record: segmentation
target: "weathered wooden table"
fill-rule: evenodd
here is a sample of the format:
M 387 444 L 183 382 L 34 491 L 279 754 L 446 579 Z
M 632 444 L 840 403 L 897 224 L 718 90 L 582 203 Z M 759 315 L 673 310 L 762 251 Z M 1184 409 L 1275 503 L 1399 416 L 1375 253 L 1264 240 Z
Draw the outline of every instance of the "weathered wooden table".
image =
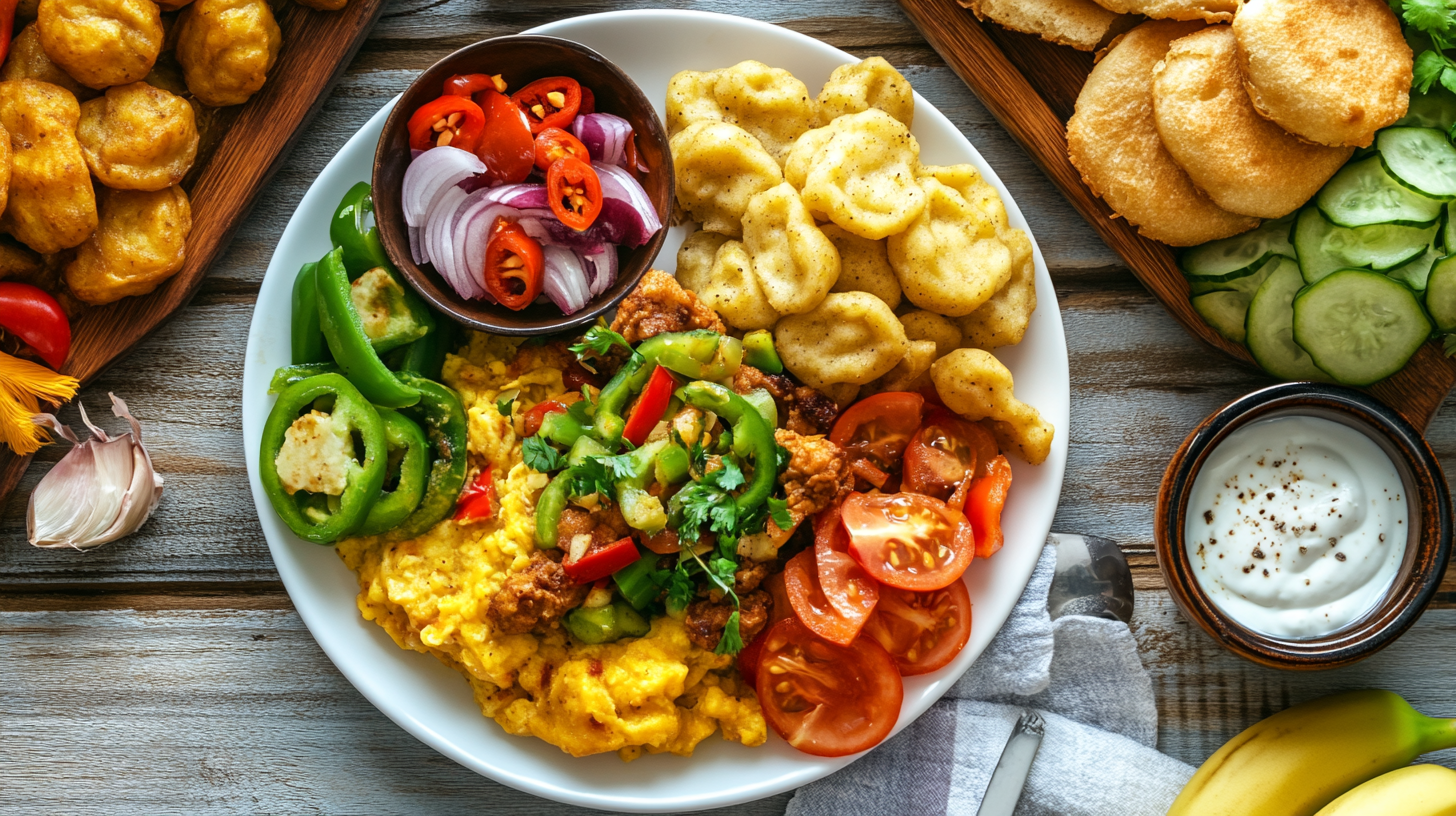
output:
M 348 137 L 421 68 L 462 45 L 568 16 L 658 3 L 643 0 L 512 3 L 475 0 L 395 0 L 192 304 L 79 397 L 103 415 L 107 390 L 123 395 L 145 426 L 155 464 L 166 477 L 166 498 L 141 534 L 90 554 L 32 549 L 24 539 L 25 496 L 63 451 L 48 448 L 0 515 L 0 813 L 322 812 L 564 814 L 575 810 L 513 791 L 455 765 L 393 725 L 342 678 L 303 627 L 279 581 L 257 522 L 244 467 L 239 410 L 244 345 L 254 301 L 274 244 L 311 180 Z M 1176 612 L 1157 572 L 1150 545 L 1156 490 L 1167 458 L 1195 422 L 1224 403 L 1269 381 L 1207 350 L 1185 335 L 1092 233 L 928 46 L 891 0 L 730 1 L 679 5 L 763 18 L 812 35 L 859 55 L 884 55 L 957 125 L 997 169 L 1019 202 L 1052 269 L 1073 363 L 1070 461 L 1055 530 L 1099 533 L 1121 542 L 1134 565 L 1139 599 L 1133 625 L 1160 703 L 1160 749 L 1195 764 L 1248 724 L 1292 703 L 1338 689 L 1376 685 L 1397 690 L 1428 713 L 1456 714 L 1456 681 L 1449 673 L 1449 646 L 1456 637 L 1456 586 L 1450 579 L 1425 617 L 1397 644 L 1358 666 L 1321 674 L 1291 674 L 1255 667 L 1227 654 Z M 1428 435 L 1446 467 L 1456 466 L 1456 418 L 1447 411 L 1434 422 Z M 788 794 L 731 810 L 735 813 L 782 813 Z

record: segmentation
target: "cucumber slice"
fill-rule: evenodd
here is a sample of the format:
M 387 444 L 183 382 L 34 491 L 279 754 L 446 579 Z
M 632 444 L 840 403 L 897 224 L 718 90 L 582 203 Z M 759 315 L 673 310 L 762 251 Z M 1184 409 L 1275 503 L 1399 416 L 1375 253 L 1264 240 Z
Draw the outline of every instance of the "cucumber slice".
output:
M 1245 320 L 1252 296 L 1248 292 L 1234 291 L 1217 291 L 1193 297 L 1191 301 L 1194 308 L 1203 319 L 1222 336 L 1231 341 L 1242 344 L 1245 340 Z
M 1305 284 L 1300 269 L 1295 262 L 1285 259 L 1276 259 L 1272 272 L 1255 294 L 1249 306 L 1246 321 L 1246 343 L 1254 358 L 1264 370 L 1273 376 L 1288 380 L 1327 380 L 1328 376 L 1316 366 L 1306 351 L 1293 341 L 1293 300 Z
M 1314 283 L 1337 269 L 1367 267 L 1386 269 L 1408 262 L 1424 253 L 1433 240 L 1439 228 L 1439 223 L 1421 227 L 1391 224 L 1378 224 L 1356 228 L 1343 228 L 1330 223 L 1316 207 L 1306 207 L 1299 215 L 1294 234 L 1294 242 L 1300 266 L 1307 283 Z
M 1448 253 L 1456 253 L 1456 202 L 1447 203 L 1445 222 L 1443 232 L 1443 245 Z
M 1293 335 L 1295 342 L 1306 350 L 1317 365 L 1341 384 L 1359 386 L 1373 384 L 1399 371 L 1432 333 L 1432 325 L 1415 294 L 1404 285 L 1382 274 L 1361 270 L 1340 270 L 1307 287 L 1295 297 L 1293 305 Z
M 1234 291 L 1246 293 L 1251 298 L 1267 278 L 1279 260 L 1291 260 L 1279 255 L 1275 255 L 1257 267 L 1252 273 L 1227 280 L 1212 280 L 1200 279 L 1190 282 L 1190 294 L 1194 296 L 1221 291 Z
M 1179 266 L 1191 281 L 1223 281 L 1249 275 L 1258 270 L 1271 255 L 1279 255 L 1291 258 L 1297 257 L 1289 238 L 1294 222 L 1294 213 L 1283 218 L 1267 221 L 1257 228 L 1233 237 L 1209 242 L 1183 251 L 1179 256 Z
M 1316 199 L 1319 208 L 1329 220 L 1337 225 L 1351 228 L 1375 224 L 1427 225 L 1439 218 L 1443 202 L 1420 194 L 1406 187 L 1386 172 L 1381 155 L 1346 164 L 1321 190 Z
M 1400 281 L 1418 292 L 1423 291 L 1427 288 L 1429 275 L 1435 263 L 1444 253 L 1439 250 L 1433 242 L 1422 255 L 1398 267 L 1385 271 L 1390 278 Z
M 1432 85 L 1428 93 L 1422 94 L 1412 90 L 1410 94 L 1408 111 L 1406 115 L 1394 123 L 1393 127 L 1413 127 L 1434 128 L 1443 132 L 1449 132 L 1456 120 L 1456 95 L 1438 83 Z
M 1381 131 L 1377 137 L 1376 144 L 1388 173 L 1406 186 L 1426 196 L 1449 199 L 1456 196 L 1456 151 L 1444 131 L 1415 127 L 1391 127 Z
M 1449 255 L 1440 259 L 1433 265 L 1427 283 L 1425 298 L 1426 307 L 1437 328 L 1444 332 L 1456 331 L 1456 255 Z

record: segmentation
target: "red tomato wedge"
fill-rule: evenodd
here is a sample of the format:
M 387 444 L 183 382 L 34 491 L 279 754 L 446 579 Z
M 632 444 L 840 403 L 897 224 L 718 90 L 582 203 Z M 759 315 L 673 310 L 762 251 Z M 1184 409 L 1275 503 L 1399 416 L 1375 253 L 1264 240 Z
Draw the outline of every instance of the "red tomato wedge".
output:
M 849 537 L 842 524 L 840 505 L 835 505 L 819 513 L 814 519 L 815 545 L 814 549 L 819 584 L 827 601 L 841 617 L 852 625 L 857 633 L 873 609 L 878 598 L 878 583 L 848 554 Z
M 1006 458 L 998 455 L 989 463 L 987 475 L 977 478 L 971 485 L 965 506 L 966 514 L 974 531 L 976 556 L 982 558 L 990 557 L 1001 548 L 1004 542 L 1004 536 L 1001 527 L 1001 516 L 1012 480 L 1011 468 Z
M 523 182 L 530 174 L 535 164 L 535 149 L 534 138 L 525 116 L 508 96 L 487 88 L 475 93 L 472 98 L 482 111 L 485 119 L 485 129 L 474 151 L 486 166 L 485 179 L 492 185 Z
M 841 415 L 831 431 L 830 438 L 836 445 L 847 450 L 851 459 L 866 458 L 883 471 L 897 470 L 902 452 L 921 423 L 924 397 L 914 392 L 883 392 L 857 402 Z
M 763 640 L 755 685 L 765 717 L 774 731 L 799 750 L 812 755 L 830 757 L 843 756 L 867 750 L 885 740 L 898 718 L 903 698 L 903 685 L 893 658 L 877 642 L 862 637 L 845 647 L 819 639 L 797 619 L 786 619 L 771 626 Z
M 932 407 L 926 414 L 925 419 L 905 450 L 903 489 L 946 500 L 969 475 L 985 473 L 980 465 L 999 453 L 994 439 L 984 428 L 962 419 L 948 410 Z
M 840 584 L 833 589 L 839 603 L 831 600 L 820 578 L 821 569 L 815 550 L 806 549 L 789 560 L 783 574 L 789 602 L 799 620 L 816 635 L 839 645 L 847 645 L 854 641 L 873 609 L 878 596 L 878 587 L 866 576 L 862 579 L 867 591 L 858 585 L 851 586 L 846 575 L 850 568 L 863 575 L 863 570 L 853 563 L 849 569 L 835 562 L 827 569 Z M 831 560 L 837 555 L 852 562 L 848 555 L 831 553 Z
M 495 494 L 493 479 L 493 468 L 488 465 L 477 477 L 472 484 L 464 489 L 457 500 L 454 521 L 469 521 L 492 518 L 494 512 Z
M 676 381 L 668 370 L 658 364 L 654 369 L 648 382 L 634 406 L 624 427 L 623 438 L 631 442 L 633 446 L 641 446 L 664 415 L 677 385 Z
M 957 580 L 944 589 L 927 592 L 914 592 L 887 587 L 882 589 L 880 603 L 863 630 L 865 636 L 874 640 L 887 650 L 895 660 L 903 676 L 910 676 L 932 672 L 948 664 L 965 646 L 971 633 L 972 609 L 969 594 L 963 581 Z
M 849 552 L 875 579 L 889 586 L 915 591 L 927 591 L 943 588 L 960 578 L 975 555 L 974 535 L 962 512 L 935 498 L 913 493 L 879 494 L 852 493 L 842 505 L 842 519 L 850 538 Z

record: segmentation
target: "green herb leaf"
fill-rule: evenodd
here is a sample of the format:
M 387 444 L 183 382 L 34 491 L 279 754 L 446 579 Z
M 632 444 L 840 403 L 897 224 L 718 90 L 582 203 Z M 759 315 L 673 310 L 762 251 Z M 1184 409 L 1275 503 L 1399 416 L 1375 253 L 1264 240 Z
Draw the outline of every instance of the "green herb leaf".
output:
M 722 467 L 706 475 L 703 481 L 727 491 L 731 491 L 745 484 L 745 479 L 739 466 L 732 458 L 724 457 L 720 460 Z
M 564 467 L 566 463 L 564 457 L 553 447 L 541 437 L 534 436 L 526 438 L 523 442 L 522 449 L 524 463 L 533 470 L 544 473 L 554 471 Z
M 499 414 L 504 417 L 511 417 L 513 406 L 515 400 L 514 396 L 497 401 L 496 406 Z
M 790 530 L 793 525 L 792 518 L 787 510 L 787 501 L 784 499 L 770 497 L 767 502 L 770 517 L 775 525 L 781 530 L 786 531 Z
M 700 476 L 705 473 L 707 461 L 707 454 L 700 441 L 695 441 L 690 449 L 690 468 L 692 472 Z
M 781 445 L 776 445 L 776 469 L 781 472 L 787 467 L 792 457 L 791 452 L 785 447 Z
M 1440 82 L 1446 89 L 1456 93 L 1456 66 L 1448 64 L 1442 72 L 1440 78 Z
M 594 420 L 592 415 L 594 406 L 587 398 L 573 403 L 568 407 L 567 414 L 572 419 L 578 424 L 584 426 L 590 426 Z
M 1412 26 L 1424 32 L 1444 34 L 1451 30 L 1453 21 L 1453 13 L 1456 9 L 1450 0 L 1404 0 L 1403 17 Z
M 728 619 L 718 645 L 714 648 L 714 653 L 719 655 L 728 654 L 736 654 L 744 648 L 740 631 L 740 613 L 735 610 Z
M 580 357 L 588 351 L 604 356 L 608 354 L 613 346 L 620 346 L 631 352 L 632 348 L 622 335 L 602 325 L 596 325 L 587 330 L 583 338 L 583 342 L 570 346 L 569 350 Z
M 1414 61 L 1413 86 L 1418 92 L 1423 94 L 1428 92 L 1433 84 L 1437 81 L 1449 66 L 1448 60 L 1441 54 L 1435 51 L 1424 51 Z
M 694 584 L 686 564 L 681 563 L 671 573 L 667 586 L 669 608 L 683 609 L 691 603 L 695 593 Z

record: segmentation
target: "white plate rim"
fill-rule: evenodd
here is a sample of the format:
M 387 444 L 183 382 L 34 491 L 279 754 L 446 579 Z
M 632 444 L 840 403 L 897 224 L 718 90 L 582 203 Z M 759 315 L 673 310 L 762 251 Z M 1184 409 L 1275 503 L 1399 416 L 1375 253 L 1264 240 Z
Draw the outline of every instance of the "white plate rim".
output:
M 641 791 L 605 793 L 579 788 L 576 772 L 601 756 L 583 760 L 560 755 L 560 779 L 521 774 L 497 758 L 480 756 L 467 749 L 400 698 L 399 689 L 386 686 L 352 649 L 350 627 L 338 618 L 337 598 L 316 595 L 318 552 L 332 552 L 297 539 L 275 517 L 257 478 L 257 448 L 271 398 L 265 396 L 279 344 L 263 305 L 279 300 L 279 289 L 290 290 L 298 265 L 321 255 L 328 242 L 318 228 L 346 189 L 361 178 L 340 177 L 341 158 L 365 151 L 370 158 L 385 116 L 395 103 L 392 99 L 353 136 L 311 184 L 280 238 L 261 287 L 250 328 L 244 374 L 243 417 L 246 460 L 256 508 L 276 566 L 302 620 L 341 673 L 386 716 L 426 744 L 468 768 L 519 790 L 572 805 L 639 812 L 696 810 L 738 804 L 777 794 L 826 776 L 864 755 L 828 760 L 797 754 L 772 736 L 768 747 L 750 750 L 772 754 L 775 742 L 782 749 L 769 776 L 735 783 L 730 773 L 721 787 L 682 793 L 657 783 Z M 1066 463 L 1070 395 L 1067 350 L 1056 297 L 1044 259 L 1018 206 L 996 173 L 950 121 L 917 93 L 915 133 L 920 138 L 928 120 L 936 131 L 947 129 L 1002 197 L 1013 225 L 1027 230 L 1033 241 L 1039 307 L 1022 346 L 996 351 L 1012 371 L 1051 370 L 1017 387 L 1057 429 L 1048 461 L 1032 472 L 1024 463 L 1012 463 L 1019 483 L 1031 478 L 1039 487 L 1012 493 L 1007 514 L 1025 509 L 1034 519 L 1008 531 L 1008 545 L 986 569 L 967 571 L 973 599 L 985 591 L 1020 594 L 1033 569 L 1056 510 Z M 614 26 L 713 26 L 714 34 L 760 37 L 765 42 L 786 39 L 801 53 L 848 63 L 858 59 L 813 38 L 766 22 L 710 12 L 679 10 L 628 10 L 575 17 L 525 31 L 587 41 Z M 948 690 L 1006 621 L 1015 600 L 990 611 L 978 609 L 971 644 L 949 667 L 929 676 L 907 679 L 906 702 L 895 730 L 902 730 Z M 648 757 L 620 768 L 616 775 L 631 775 L 645 763 L 712 761 L 699 758 Z M 383 636 L 382 629 L 358 616 L 350 590 L 346 603 L 355 622 L 373 630 L 366 638 Z M 435 662 L 433 657 L 401 651 L 388 643 L 396 659 Z M 476 719 L 511 743 L 507 750 L 520 746 L 476 711 Z M 658 266 L 674 252 L 679 236 L 664 248 Z M 439 681 L 432 669 L 410 666 L 410 670 Z M 698 752 L 724 756 L 715 745 Z M 354 578 L 335 557 L 336 571 Z M 1033 346 L 1043 350 L 1027 360 Z M 1023 391 L 1045 392 L 1034 398 Z M 985 623 L 996 623 L 988 635 Z

